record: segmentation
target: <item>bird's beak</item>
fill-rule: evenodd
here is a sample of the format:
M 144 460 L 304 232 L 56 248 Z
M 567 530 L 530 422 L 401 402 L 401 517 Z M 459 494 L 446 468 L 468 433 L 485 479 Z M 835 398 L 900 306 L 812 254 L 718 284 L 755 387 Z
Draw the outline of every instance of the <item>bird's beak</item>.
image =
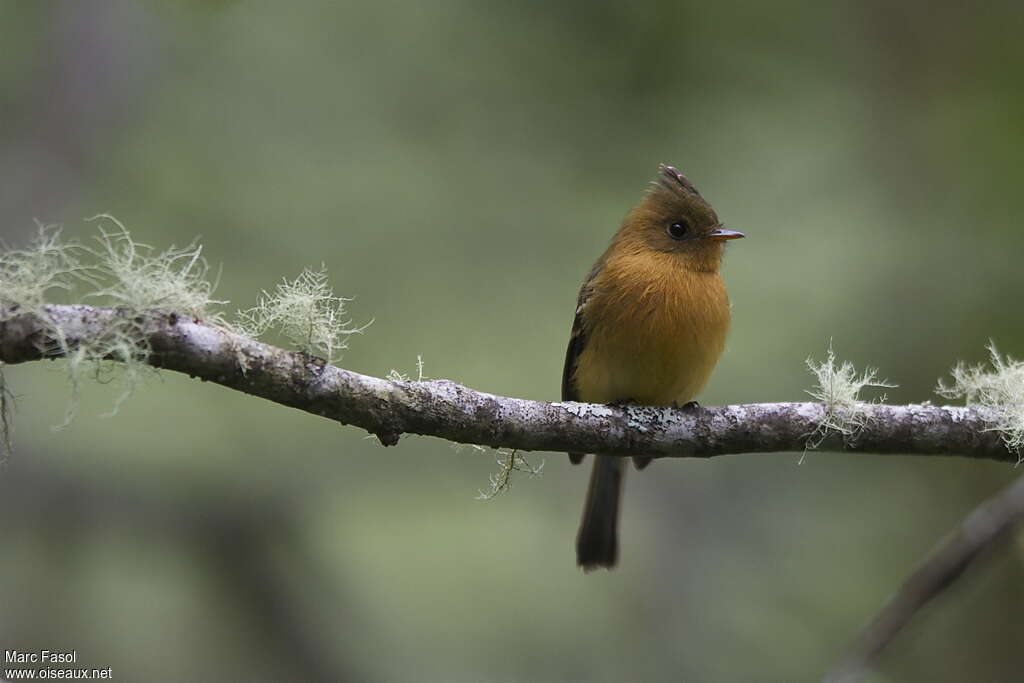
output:
M 721 241 L 737 239 L 745 237 L 744 233 L 732 230 L 721 228 L 719 228 L 707 234 L 707 237 L 716 241 Z

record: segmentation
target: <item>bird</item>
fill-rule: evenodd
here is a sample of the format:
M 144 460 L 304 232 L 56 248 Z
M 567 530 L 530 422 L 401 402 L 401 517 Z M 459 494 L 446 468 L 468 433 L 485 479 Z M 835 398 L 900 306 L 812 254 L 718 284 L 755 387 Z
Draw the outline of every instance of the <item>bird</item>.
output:
M 720 271 L 726 241 L 745 237 L 743 233 L 724 228 L 710 203 L 704 199 L 692 182 L 674 167 L 661 164 L 657 176 L 639 203 L 628 213 L 603 254 L 597 259 L 581 286 L 565 358 L 562 381 L 562 400 L 619 405 L 635 404 L 700 409 L 693 400 L 704 387 L 723 352 L 731 316 L 731 305 Z M 626 459 L 615 455 L 597 455 L 592 469 L 576 544 L 578 566 L 585 571 L 615 567 L 618 561 L 618 522 Z M 642 470 L 652 459 L 634 456 L 635 467 Z M 573 465 L 582 462 L 586 454 L 568 453 Z

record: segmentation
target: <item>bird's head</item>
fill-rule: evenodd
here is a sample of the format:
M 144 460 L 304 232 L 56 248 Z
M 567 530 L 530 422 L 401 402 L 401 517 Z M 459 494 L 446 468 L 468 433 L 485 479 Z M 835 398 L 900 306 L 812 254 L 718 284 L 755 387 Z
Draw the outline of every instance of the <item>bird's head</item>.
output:
M 726 241 L 744 237 L 743 233 L 724 228 L 714 210 L 687 178 L 673 167 L 661 164 L 657 178 L 641 202 L 630 211 L 623 223 L 622 234 L 638 247 L 676 255 L 682 260 L 684 265 L 695 270 L 717 270 Z

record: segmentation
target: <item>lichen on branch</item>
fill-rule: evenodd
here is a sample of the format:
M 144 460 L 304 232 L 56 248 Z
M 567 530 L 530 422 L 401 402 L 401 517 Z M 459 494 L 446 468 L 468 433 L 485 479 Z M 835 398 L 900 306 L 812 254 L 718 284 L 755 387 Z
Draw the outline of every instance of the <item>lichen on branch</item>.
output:
M 294 280 L 283 279 L 272 292 L 264 290 L 257 306 L 238 312 L 239 329 L 244 333 L 257 339 L 274 327 L 303 353 L 322 357 L 331 362 L 337 360 L 341 351 L 347 348 L 348 336 L 362 333 L 373 321 L 355 327 L 346 312 L 346 303 L 352 300 L 336 296 L 329 284 L 326 268 L 322 265 L 319 270 L 304 269 Z
M 385 445 L 394 445 L 404 433 L 436 436 L 454 442 L 519 451 L 574 451 L 622 456 L 707 457 L 729 454 L 804 450 L 810 441 L 817 448 L 879 454 L 932 454 L 1015 460 L 1004 444 L 1004 431 L 993 431 L 990 407 L 893 406 L 861 401 L 858 393 L 867 386 L 889 386 L 870 371 L 859 373 L 848 363 L 837 363 L 831 348 L 824 363 L 808 363 L 818 381 L 810 393 L 819 402 L 730 405 L 685 412 L 668 407 L 607 406 L 567 402 L 549 403 L 485 394 L 446 380 L 412 381 L 398 374 L 387 380 L 351 372 L 313 355 L 334 356 L 349 335 L 358 332 L 344 313 L 345 300 L 333 294 L 322 269 L 283 283 L 246 317 L 259 333 L 276 324 L 298 347 L 298 353 L 271 346 L 217 321 L 216 304 L 198 246 L 159 252 L 133 242 L 121 225 L 118 230 L 101 233 L 101 248 L 84 252 L 101 255 L 90 271 L 76 259 L 81 252 L 62 251 L 55 237 L 43 236 L 34 249 L 5 256 L 4 282 L 26 284 L 21 267 L 52 275 L 39 289 L 20 290 L 32 306 L 6 298 L 0 306 L 0 363 L 10 364 L 55 357 L 67 357 L 71 368 L 88 363 L 160 368 L 177 371 L 369 431 Z M 114 306 L 40 304 L 49 290 L 80 279 Z M 969 400 L 981 391 L 980 376 L 964 372 L 963 377 L 976 379 Z M 141 280 L 175 280 L 142 286 Z M 146 303 L 156 306 L 148 311 L 135 308 Z M 1003 370 L 1018 368 L 1008 360 Z
M 38 312 L 44 304 L 52 302 L 51 292 L 55 290 L 71 290 L 85 269 L 80 260 L 80 247 L 73 243 L 64 243 L 61 239 L 61 232 L 58 227 L 38 224 L 36 236 L 28 246 L 22 249 L 15 249 L 0 243 L 0 305 Z
M 807 440 L 807 449 L 815 449 L 831 434 L 838 434 L 847 442 L 852 442 L 868 423 L 872 415 L 871 404 L 885 401 L 884 395 L 871 402 L 865 402 L 860 395 L 865 388 L 896 388 L 894 384 L 877 378 L 877 370 L 869 367 L 859 374 L 853 364 L 847 360 L 838 363 L 830 340 L 824 361 L 818 362 L 809 357 L 806 361 L 807 367 L 816 379 L 816 385 L 805 392 L 822 404 L 824 409 L 822 418 Z
M 121 221 L 105 213 L 86 220 L 98 226 L 94 243 L 87 246 L 62 240 L 60 228 L 40 225 L 35 239 L 23 249 L 0 247 L 0 323 L 29 315 L 38 331 L 33 340 L 41 357 L 65 358 L 71 394 L 64 420 L 57 428 L 68 425 L 77 410 L 83 377 L 88 373 L 105 382 L 118 378 L 124 386 L 110 414 L 133 392 L 142 376 L 152 370 L 152 342 L 147 324 L 149 314 L 159 311 L 187 316 L 228 332 L 246 325 L 250 336 L 258 336 L 276 327 L 308 355 L 323 351 L 330 358 L 345 346 L 344 339 L 363 328 L 354 328 L 342 317 L 345 299 L 332 295 L 325 269 L 304 272 L 297 280 L 280 285 L 274 295 L 265 294 L 259 305 L 235 324 L 227 319 L 220 308 L 228 301 L 213 298 L 216 285 L 198 242 L 160 250 L 135 240 Z M 62 292 L 65 300 L 94 302 L 110 315 L 91 316 L 93 323 L 102 319 L 102 325 L 91 325 L 89 334 L 68 337 L 66 327 L 52 319 L 55 292 Z M 8 390 L 3 395 L 0 444 L 9 444 L 11 396 Z
M 299 352 L 290 352 L 185 316 L 154 310 L 139 319 L 151 351 L 148 361 L 152 366 L 180 372 L 342 423 L 360 426 L 390 446 L 404 433 L 436 436 L 453 442 L 527 451 L 584 452 L 619 456 L 696 457 L 803 450 L 807 437 L 827 416 L 822 403 L 772 403 L 719 406 L 690 411 L 669 407 L 609 406 L 568 402 L 548 403 L 482 393 L 447 380 L 395 381 L 355 373 Z M 827 434 L 818 448 L 852 453 L 954 455 L 1015 462 L 998 433 L 987 430 L 986 416 L 974 407 L 870 404 L 870 415 L 852 443 L 836 433 Z M 77 340 L 102 334 L 118 309 L 49 305 L 42 314 L 0 315 L 0 358 L 1 362 L 18 363 L 44 358 L 49 326 L 56 325 L 72 346 Z
M 952 383 L 947 385 L 940 379 L 935 392 L 948 399 L 964 398 L 965 402 L 982 408 L 990 429 L 999 433 L 1010 451 L 1020 456 L 1024 442 L 1024 363 L 999 353 L 994 343 L 990 341 L 987 347 L 990 355 L 990 366 L 959 363 L 951 370 Z

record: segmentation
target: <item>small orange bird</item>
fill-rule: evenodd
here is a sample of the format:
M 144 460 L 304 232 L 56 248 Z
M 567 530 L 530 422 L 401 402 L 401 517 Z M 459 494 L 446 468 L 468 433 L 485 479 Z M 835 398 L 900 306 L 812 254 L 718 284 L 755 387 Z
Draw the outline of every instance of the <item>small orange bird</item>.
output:
M 563 370 L 562 400 L 597 403 L 696 406 L 691 400 L 702 390 L 723 351 L 730 322 L 730 303 L 719 272 L 725 241 L 745 236 L 741 233 L 723 228 L 714 210 L 687 178 L 672 167 L 661 165 L 658 177 L 642 201 L 629 212 L 604 254 L 596 261 L 581 288 Z M 577 564 L 585 570 L 615 567 L 618 555 L 617 526 L 625 460 L 616 456 L 596 456 L 577 540 Z M 649 464 L 650 458 L 633 458 L 638 470 Z M 569 453 L 572 463 L 581 463 L 585 454 Z

